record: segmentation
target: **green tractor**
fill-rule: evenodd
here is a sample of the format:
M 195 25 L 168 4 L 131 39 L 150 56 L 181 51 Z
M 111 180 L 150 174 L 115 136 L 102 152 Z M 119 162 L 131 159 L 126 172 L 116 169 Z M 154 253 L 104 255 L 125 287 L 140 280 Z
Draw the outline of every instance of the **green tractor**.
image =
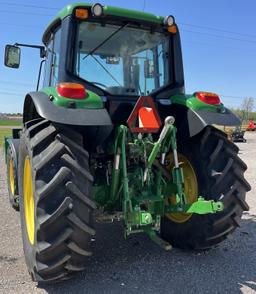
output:
M 162 248 L 169 251 L 173 246 L 185 249 L 204 250 L 214 247 L 229 236 L 239 225 L 243 211 L 249 209 L 244 196 L 251 189 L 244 177 L 246 166 L 238 156 L 238 149 L 215 125 L 240 125 L 239 119 L 222 104 L 218 95 L 206 92 L 197 92 L 192 95 L 185 94 L 180 35 L 173 16 L 161 17 L 147 13 L 96 4 L 76 3 L 64 8 L 50 24 L 43 35 L 43 46 L 23 44 L 7 45 L 5 52 L 5 65 L 14 68 L 19 68 L 21 46 L 40 49 L 41 62 L 37 90 L 25 95 L 22 128 L 13 130 L 13 137 L 5 139 L 5 147 L 10 204 L 20 212 L 24 251 L 28 270 L 34 281 L 49 282 L 63 280 L 84 269 L 91 254 L 90 244 L 95 234 L 94 221 L 122 220 L 124 237 L 128 238 L 132 234 L 143 233 Z M 41 80 L 41 68 L 45 73 Z

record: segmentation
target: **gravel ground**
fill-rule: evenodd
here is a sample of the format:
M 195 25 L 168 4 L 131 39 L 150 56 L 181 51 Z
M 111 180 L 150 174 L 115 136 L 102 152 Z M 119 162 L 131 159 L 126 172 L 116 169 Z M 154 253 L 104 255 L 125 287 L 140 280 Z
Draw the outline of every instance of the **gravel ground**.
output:
M 256 190 L 255 180 L 256 168 L 256 133 L 246 133 L 247 143 L 239 143 L 241 158 L 249 165 L 246 177 L 252 186 L 252 191 L 248 193 L 247 200 L 252 210 L 244 214 L 241 226 L 233 235 L 218 248 L 205 253 L 184 252 L 174 248 L 171 252 L 165 252 L 150 241 L 146 236 L 140 235 L 132 236 L 126 242 L 122 236 L 122 229 L 119 223 L 97 225 L 97 240 L 94 244 L 94 254 L 89 261 L 87 270 L 72 280 L 51 286 L 40 287 L 32 282 L 27 272 L 23 255 L 19 219 L 19 215 L 9 206 L 7 194 L 4 158 L 0 149 L 0 195 L 1 199 L 0 212 L 0 293 L 104 293 L 205 293 L 256 293 L 256 202 L 255 194 Z

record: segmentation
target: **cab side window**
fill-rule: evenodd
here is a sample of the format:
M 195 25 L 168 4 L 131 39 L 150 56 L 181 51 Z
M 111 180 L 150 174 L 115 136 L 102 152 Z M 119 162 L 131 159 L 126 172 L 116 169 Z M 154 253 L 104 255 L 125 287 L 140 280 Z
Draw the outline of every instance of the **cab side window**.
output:
M 47 44 L 46 49 L 46 58 L 45 69 L 44 82 L 43 86 L 45 87 L 49 87 L 55 86 L 58 82 L 58 77 L 59 63 L 60 57 L 61 37 L 61 30 L 59 27 L 51 36 Z
M 59 64 L 60 56 L 61 38 L 61 29 L 59 28 L 55 33 L 53 42 L 52 65 L 51 85 L 52 86 L 56 86 L 58 82 Z
M 52 35 L 51 38 L 48 42 L 46 49 L 46 60 L 44 70 L 44 81 L 43 85 L 44 87 L 48 87 L 50 86 L 51 72 L 52 58 L 53 42 Z

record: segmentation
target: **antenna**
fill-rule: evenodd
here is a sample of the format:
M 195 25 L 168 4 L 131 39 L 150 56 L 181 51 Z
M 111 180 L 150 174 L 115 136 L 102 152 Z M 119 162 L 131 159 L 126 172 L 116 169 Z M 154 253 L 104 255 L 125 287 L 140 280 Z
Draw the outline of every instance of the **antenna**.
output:
M 143 0 L 143 13 L 145 10 L 146 4 L 146 0 Z

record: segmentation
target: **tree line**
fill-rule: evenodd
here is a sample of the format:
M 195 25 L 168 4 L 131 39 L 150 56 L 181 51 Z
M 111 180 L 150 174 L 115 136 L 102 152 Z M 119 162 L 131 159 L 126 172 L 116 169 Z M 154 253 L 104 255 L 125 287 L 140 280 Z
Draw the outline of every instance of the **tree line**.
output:
M 247 122 L 252 119 L 256 121 L 255 103 L 255 99 L 252 97 L 247 97 L 243 99 L 243 100 L 240 107 L 235 109 L 231 109 L 233 112 L 237 114 L 244 123 Z

